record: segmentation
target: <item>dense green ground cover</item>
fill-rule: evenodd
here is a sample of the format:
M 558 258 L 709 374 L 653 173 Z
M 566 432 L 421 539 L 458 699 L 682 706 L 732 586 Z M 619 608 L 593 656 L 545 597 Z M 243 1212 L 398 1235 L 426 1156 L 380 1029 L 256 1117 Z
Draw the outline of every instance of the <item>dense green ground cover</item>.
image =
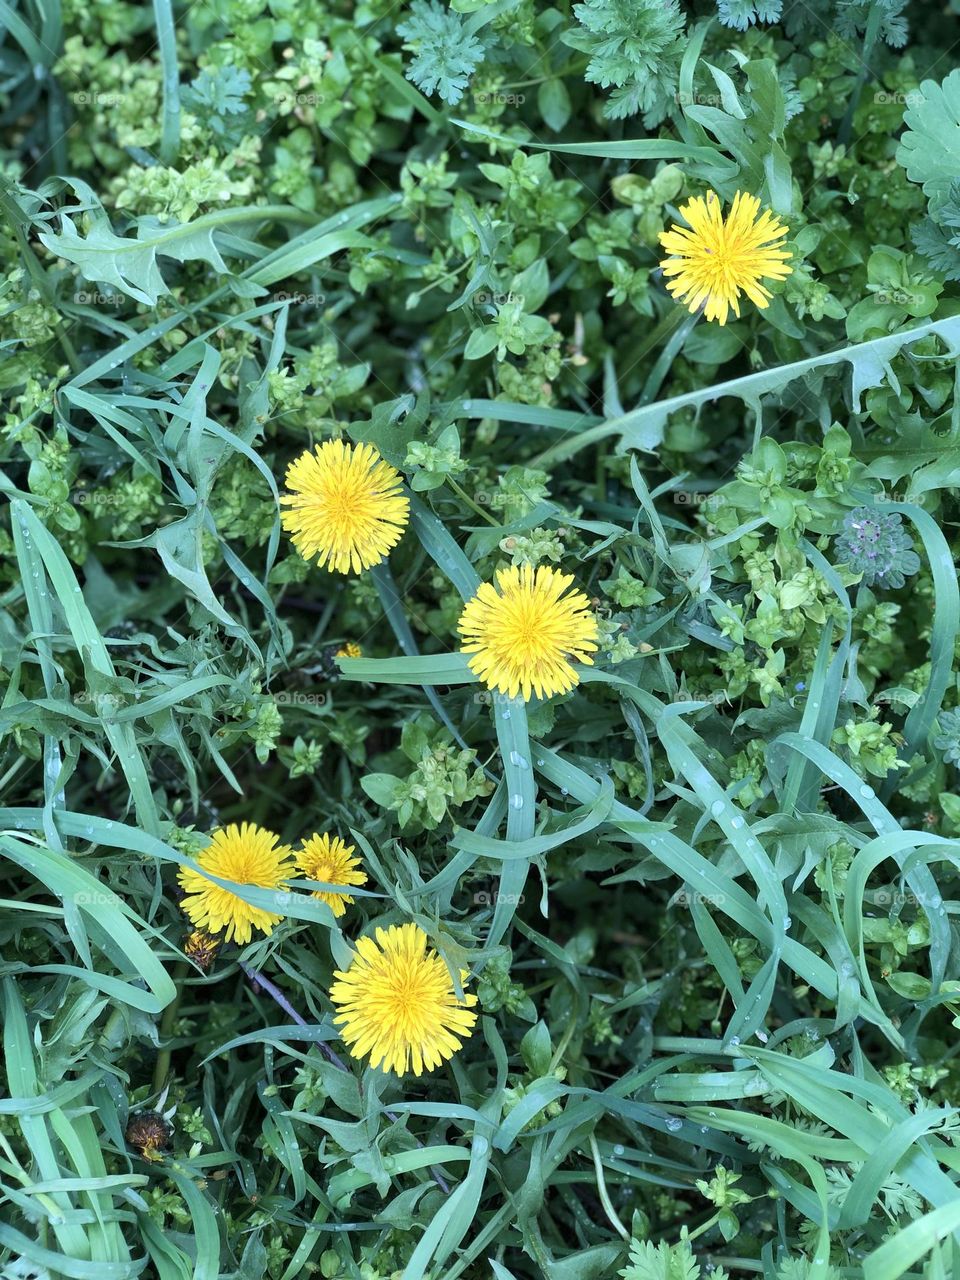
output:
M 596 0 L 553 8 L 530 0 L 307 3 L 303 0 L 0 0 L 0 384 L 2 388 L 0 586 L 3 1096 L 0 1100 L 0 1275 L 98 1280 L 316 1276 L 365 1280 L 677 1280 L 762 1273 L 769 1280 L 960 1275 L 957 869 L 960 852 L 957 533 L 960 474 L 960 29 L 952 6 L 898 1 Z M 332 1021 L 329 986 L 362 932 L 415 921 L 479 1000 L 477 1028 L 447 1065 L 429 1075 L 386 1075 L 349 1056 Z M 599 653 L 572 694 L 524 703 L 482 689 L 457 651 L 462 603 L 500 567 L 533 563 L 572 572 L 599 620 Z M 324 830 L 353 842 L 369 880 L 337 917 L 307 890 L 243 892 L 284 917 L 270 935 L 189 954 L 176 870 L 228 823 L 258 822 L 291 845 Z M 279 523 L 277 498 L 292 458 L 330 437 L 373 443 L 409 484 L 413 517 L 388 563 L 358 576 L 332 575 L 300 558 Z M 706 190 L 755 194 L 788 225 L 793 273 L 723 326 L 690 315 L 666 293 L 657 235 Z

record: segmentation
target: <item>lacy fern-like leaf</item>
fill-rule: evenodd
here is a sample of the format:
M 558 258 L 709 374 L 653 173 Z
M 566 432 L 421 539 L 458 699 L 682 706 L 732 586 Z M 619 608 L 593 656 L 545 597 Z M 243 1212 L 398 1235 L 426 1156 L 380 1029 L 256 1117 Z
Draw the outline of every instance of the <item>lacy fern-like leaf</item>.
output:
M 834 7 L 831 0 L 784 0 L 781 22 L 792 39 L 816 31 L 821 32 L 832 24 Z
M 567 45 L 591 55 L 585 76 L 588 81 L 613 90 L 603 112 L 609 118 L 625 118 L 643 111 L 645 125 L 650 128 L 664 118 L 676 89 L 685 19 L 676 0 L 587 0 L 573 8 L 581 27 L 565 32 L 562 38 Z
M 910 229 L 910 237 L 916 246 L 916 250 L 924 256 L 937 274 L 942 275 L 944 280 L 960 280 L 960 236 L 955 232 L 951 235 L 946 228 L 953 224 L 941 225 L 940 221 L 935 221 L 931 218 L 925 218 L 919 223 L 915 223 Z
M 397 25 L 397 31 L 404 39 L 404 49 L 415 54 L 405 74 L 426 95 L 436 94 L 444 101 L 453 105 L 460 100 L 472 74 L 484 57 L 484 47 L 479 40 L 466 32 L 464 22 L 459 14 L 447 10 L 435 0 L 412 0 L 409 19 Z
M 679 1242 L 673 1246 L 663 1240 L 656 1246 L 650 1241 L 633 1241 L 630 1250 L 630 1260 L 628 1266 L 619 1273 L 623 1280 L 698 1280 L 700 1268 L 684 1232 Z
M 251 113 L 244 100 L 251 87 L 251 78 L 249 72 L 231 65 L 203 70 L 182 93 L 182 104 L 208 126 L 218 139 L 235 144 L 239 141 L 249 123 Z
M 722 24 L 742 31 L 759 22 L 770 23 L 779 21 L 782 11 L 782 0 L 718 0 L 717 7 L 719 20 Z
M 879 38 L 892 47 L 901 48 L 906 43 L 908 31 L 906 18 L 901 15 L 906 5 L 906 0 L 839 0 L 835 24 L 837 32 L 845 41 L 859 40 L 865 32 L 871 9 L 878 8 L 881 12 Z
M 811 1259 L 801 1255 L 784 1258 L 777 1273 L 777 1280 L 809 1280 L 812 1267 Z M 832 1265 L 828 1264 L 825 1270 L 821 1270 L 822 1280 L 837 1280 L 838 1273 Z
M 934 271 L 941 275 L 948 281 L 960 281 L 960 236 L 949 236 L 945 228 L 928 217 L 911 227 L 911 237 L 917 250 L 930 264 Z
M 814 33 L 822 34 L 825 29 L 834 29 L 846 41 L 859 41 L 864 34 L 870 10 L 877 7 L 882 11 L 878 35 L 883 42 L 898 49 L 905 43 L 907 35 L 906 21 L 902 14 L 906 0 L 817 0 L 781 0 L 782 6 L 781 22 L 788 36 L 793 39 Z

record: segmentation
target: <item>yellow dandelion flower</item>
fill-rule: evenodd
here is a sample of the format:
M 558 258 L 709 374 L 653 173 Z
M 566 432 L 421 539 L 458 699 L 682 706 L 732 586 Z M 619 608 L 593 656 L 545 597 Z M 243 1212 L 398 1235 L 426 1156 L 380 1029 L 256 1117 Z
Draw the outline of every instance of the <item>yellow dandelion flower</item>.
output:
M 570 659 L 592 665 L 591 653 L 597 650 L 598 628 L 586 596 L 578 590 L 564 594 L 575 579 L 545 566 L 522 565 L 497 572 L 499 591 L 490 583 L 484 583 L 463 610 L 457 627 L 463 639 L 462 652 L 473 654 L 468 664 L 487 687 L 515 698 L 519 691 L 527 701 L 535 691 L 539 698 L 568 691 L 579 683 L 579 676 Z
M 447 966 L 437 952 L 428 947 L 427 935 L 415 924 L 376 929 L 376 940 L 364 936 L 357 941 L 355 957 L 347 971 L 336 971 L 330 997 L 339 1012 L 333 1017 L 352 1056 L 359 1059 L 369 1055 L 371 1066 L 401 1075 L 411 1068 L 416 1076 L 439 1066 L 461 1048 L 461 1041 L 470 1036 L 478 1015 L 469 1008 L 477 1003 L 476 996 L 465 993 L 463 1003 L 457 1000 Z M 461 971 L 461 986 L 467 972 Z
M 294 872 L 293 853 L 288 846 L 280 845 L 278 835 L 254 824 L 244 823 L 239 826 L 232 824 L 211 834 L 211 844 L 195 858 L 201 869 L 237 884 L 273 889 L 283 888 Z M 244 944 L 250 941 L 253 928 L 269 935 L 282 916 L 251 905 L 235 894 L 192 869 L 182 868 L 178 874 L 178 880 L 186 895 L 180 905 L 195 926 L 216 935 L 225 930 L 225 940 Z
M 359 658 L 363 656 L 363 650 L 361 646 L 354 642 L 346 642 L 336 650 L 334 657 L 339 658 Z
M 409 501 L 401 492 L 401 477 L 369 443 L 352 446 L 341 441 L 329 441 L 303 453 L 288 466 L 285 483 L 292 492 L 281 497 L 280 502 L 289 509 L 281 513 L 281 526 L 292 535 L 293 544 L 304 559 L 316 561 L 331 572 L 358 573 L 381 562 L 400 538 L 409 518 Z
M 711 190 L 706 196 L 693 198 L 678 210 L 689 227 L 674 225 L 658 237 L 669 256 L 660 262 L 670 293 L 693 313 L 703 307 L 706 320 L 725 324 L 730 309 L 740 317 L 739 297 L 742 291 L 760 310 L 766 308 L 772 295 L 760 282 L 763 278 L 782 280 L 791 274 L 793 268 L 785 264 L 791 255 L 780 243 L 790 230 L 767 209 L 759 217 L 760 199 L 738 191 L 725 221 L 722 216 L 720 198 Z
M 352 856 L 355 846 L 346 844 L 341 838 L 324 833 L 314 835 L 304 842 L 303 848 L 296 856 L 296 867 L 302 877 L 310 880 L 345 886 L 361 886 L 367 882 L 367 876 L 360 868 L 360 858 Z M 346 893 L 316 890 L 312 896 L 326 902 L 337 917 L 344 914 L 346 906 L 354 902 L 354 898 Z

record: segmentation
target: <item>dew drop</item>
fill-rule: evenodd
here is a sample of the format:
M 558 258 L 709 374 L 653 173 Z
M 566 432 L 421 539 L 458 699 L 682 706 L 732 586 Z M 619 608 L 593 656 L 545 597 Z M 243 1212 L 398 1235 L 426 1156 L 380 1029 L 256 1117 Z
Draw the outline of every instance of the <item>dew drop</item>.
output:
M 545 764 L 545 760 L 542 758 L 538 758 L 536 761 L 537 767 L 541 767 Z
M 719 818 L 723 814 L 725 806 L 722 801 L 717 800 L 712 803 L 710 810 L 711 815 L 715 818 Z
M 511 795 L 510 803 L 511 807 L 516 810 L 523 809 L 524 801 L 522 796 L 518 794 Z
M 511 712 L 509 708 L 508 708 L 503 711 L 502 715 L 504 720 L 508 720 L 511 716 Z
M 740 1045 L 740 1040 L 738 1036 L 734 1036 L 729 1039 L 728 1043 L 729 1047 L 736 1047 Z
M 567 788 L 561 788 L 561 794 L 566 797 L 569 793 L 569 792 Z
M 683 1121 L 677 1117 L 666 1117 L 665 1124 L 667 1129 L 672 1132 L 677 1132 L 682 1127 Z
M 792 925 L 792 918 L 789 916 L 785 916 L 783 919 L 783 926 L 784 930 L 789 930 Z
M 731 819 L 731 825 L 734 829 L 738 829 L 744 826 L 744 819 L 740 817 L 735 817 Z
M 514 749 L 510 754 L 510 762 L 517 767 L 525 770 L 529 768 L 529 761 Z
M 616 1156 L 623 1156 L 625 1152 L 625 1148 L 621 1145 L 617 1144 L 613 1149 L 613 1154 Z
M 872 798 L 875 794 L 874 789 L 868 785 L 864 785 L 859 788 L 859 794 L 865 798 Z

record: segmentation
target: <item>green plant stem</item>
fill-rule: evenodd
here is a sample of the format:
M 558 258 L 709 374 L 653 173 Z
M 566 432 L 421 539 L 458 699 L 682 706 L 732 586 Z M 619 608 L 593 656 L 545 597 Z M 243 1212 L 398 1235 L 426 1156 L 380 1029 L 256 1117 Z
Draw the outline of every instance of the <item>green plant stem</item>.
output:
M 607 475 L 606 468 L 606 460 L 609 448 L 608 442 L 604 441 L 598 447 L 596 452 L 594 490 L 597 505 L 602 503 L 606 496 Z
M 568 1022 L 563 1035 L 553 1056 L 549 1067 L 548 1074 L 554 1073 L 562 1060 L 565 1052 L 569 1044 L 576 1026 L 576 1019 L 571 1018 Z
M 26 763 L 27 757 L 23 756 L 18 756 L 0 779 L 0 792 L 2 792 L 3 788 L 11 781 Z
M 700 316 L 700 312 L 688 313 L 667 341 L 645 383 L 638 402 L 638 407 L 651 403 L 656 397 L 673 363 L 696 324 Z
M 687 313 L 681 305 L 675 304 L 661 319 L 652 331 L 648 334 L 634 358 L 636 360 L 642 359 L 649 352 L 656 348 L 661 341 L 667 340 L 682 323 Z
M 165 1007 L 159 1030 L 160 1048 L 156 1061 L 153 1079 L 153 1091 L 159 1095 L 166 1085 L 169 1074 L 171 1059 L 171 1048 L 167 1042 L 171 1039 L 174 1025 L 181 1001 L 185 979 L 191 969 L 187 962 L 181 961 L 176 965 L 172 976 L 176 987 L 174 999 Z
M 717 1212 L 709 1218 L 693 1231 L 689 1233 L 688 1239 L 692 1241 L 711 1228 L 719 1221 L 721 1213 Z
M 596 1176 L 598 1194 L 605 1213 L 612 1226 L 623 1239 L 629 1241 L 631 1237 L 629 1232 L 621 1221 L 611 1201 L 607 1190 L 601 1158 L 595 1136 L 591 1133 L 589 1143 L 593 1159 Z
M 868 64 L 878 38 L 882 16 L 882 8 L 880 4 L 872 4 L 869 9 L 864 36 L 864 43 L 861 58 L 861 68 L 842 122 L 838 131 L 838 144 L 843 145 L 848 144 L 852 130 L 853 121 L 867 77 L 873 75 Z
M 454 491 L 467 506 L 478 515 L 494 527 L 501 528 L 500 523 L 481 507 L 476 504 L 466 493 L 452 476 L 447 476 L 447 482 Z

